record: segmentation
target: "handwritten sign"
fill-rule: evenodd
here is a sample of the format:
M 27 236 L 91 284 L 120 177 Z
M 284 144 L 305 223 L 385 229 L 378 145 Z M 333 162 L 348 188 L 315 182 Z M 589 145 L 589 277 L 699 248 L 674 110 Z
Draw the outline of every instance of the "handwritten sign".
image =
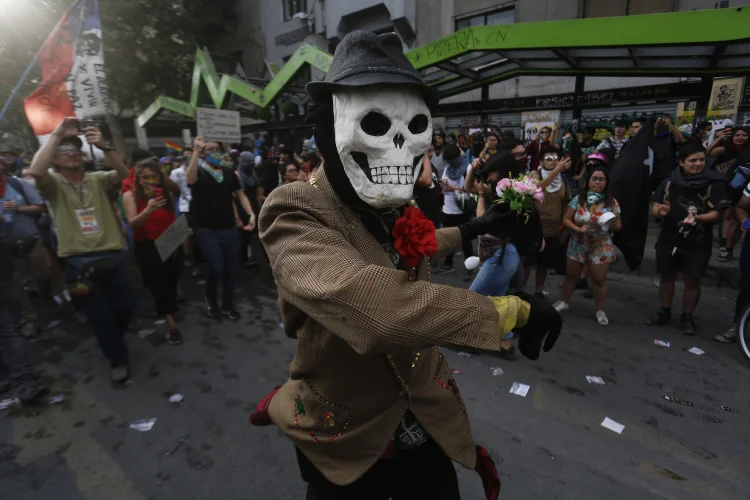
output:
M 205 108 L 196 108 L 197 132 L 204 140 L 224 142 L 239 142 L 241 139 L 240 122 L 240 112 Z
M 157 238 L 154 243 L 162 261 L 165 262 L 184 242 L 188 235 L 188 225 L 186 217 L 182 215 Z

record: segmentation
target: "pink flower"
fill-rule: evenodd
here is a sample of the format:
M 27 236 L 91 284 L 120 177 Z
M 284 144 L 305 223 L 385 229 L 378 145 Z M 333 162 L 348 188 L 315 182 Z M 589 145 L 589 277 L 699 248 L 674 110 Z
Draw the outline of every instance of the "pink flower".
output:
M 544 194 L 542 190 L 537 190 L 539 191 L 534 192 L 533 196 L 532 196 L 535 201 L 539 204 L 543 203 L 544 199 Z
M 498 196 L 501 197 L 504 195 L 504 191 L 505 191 L 511 186 L 511 182 L 508 178 L 504 178 L 499 181 L 496 187 L 496 191 Z
M 525 194 L 532 190 L 529 186 L 522 182 L 518 181 L 513 181 L 512 184 L 512 189 L 516 192 L 520 194 Z

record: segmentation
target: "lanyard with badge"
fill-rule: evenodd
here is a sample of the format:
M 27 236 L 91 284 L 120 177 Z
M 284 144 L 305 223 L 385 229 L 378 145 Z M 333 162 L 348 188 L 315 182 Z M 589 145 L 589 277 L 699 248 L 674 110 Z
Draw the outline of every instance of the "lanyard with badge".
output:
M 80 208 L 75 210 L 75 212 L 79 225 L 82 234 L 85 236 L 98 234 L 100 231 L 99 224 L 96 215 L 95 208 Z M 81 184 L 80 188 L 70 183 L 71 187 L 75 190 L 79 197 L 80 205 L 84 205 L 84 180 Z

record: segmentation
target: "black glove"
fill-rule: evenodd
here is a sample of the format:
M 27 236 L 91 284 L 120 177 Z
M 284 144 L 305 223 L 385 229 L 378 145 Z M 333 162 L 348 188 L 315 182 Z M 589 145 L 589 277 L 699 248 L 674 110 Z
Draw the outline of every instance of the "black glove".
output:
M 562 319 L 559 313 L 547 302 L 542 298 L 523 292 L 517 292 L 512 294 L 529 303 L 531 307 L 527 323 L 524 327 L 517 327 L 512 330 L 519 335 L 519 348 L 522 354 L 529 359 L 538 360 L 544 341 L 544 352 L 551 351 L 561 333 Z
M 517 214 L 510 211 L 508 203 L 495 203 L 488 208 L 483 215 L 467 223 L 462 224 L 458 226 L 464 240 L 469 239 L 474 239 L 479 235 L 491 234 L 496 235 L 513 233 L 517 223 Z

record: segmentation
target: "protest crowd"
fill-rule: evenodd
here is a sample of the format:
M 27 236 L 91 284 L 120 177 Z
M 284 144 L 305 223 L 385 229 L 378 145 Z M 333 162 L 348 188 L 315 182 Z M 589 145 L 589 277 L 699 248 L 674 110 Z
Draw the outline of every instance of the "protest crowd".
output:
M 60 325 L 67 307 L 73 309 L 78 322 L 90 325 L 112 370 L 112 381 L 122 384 L 130 378 L 126 334 L 135 308 L 137 280 L 150 292 L 156 314 L 164 320 L 166 342 L 179 345 L 184 337 L 174 316 L 181 298 L 180 280 L 186 266 L 194 276 L 205 276 L 205 313 L 210 319 L 240 320 L 234 301 L 239 266 L 258 270 L 259 259 L 267 259 L 257 235 L 256 219 L 267 197 L 278 186 L 312 179 L 323 160 L 313 140 L 305 140 L 297 149 L 259 136 L 255 142 L 228 145 L 196 138 L 193 144 L 173 145 L 163 158 L 137 148 L 126 155 L 115 151 L 95 126 L 79 131 L 79 121 L 71 117 L 60 123 L 49 141 L 33 156 L 10 151 L 2 152 L 2 213 L 5 236 L 2 251 L 14 268 L 4 266 L 3 338 L 14 348 L 3 350 L 3 361 L 11 378 L 2 382 L 5 390 L 14 387 L 21 401 L 30 402 L 47 391 L 36 380 L 26 341 Z M 674 164 L 651 171 L 652 223 L 661 226 L 656 244 L 660 307 L 645 324 L 656 327 L 670 324 L 674 302 L 680 313 L 679 327 L 685 335 L 697 334 L 692 314 L 699 302 L 701 281 L 712 258 L 729 262 L 749 220 L 750 192 L 735 179 L 745 175 L 747 129 L 722 129 L 706 150 L 695 136 L 683 137 L 668 117 L 617 123 L 612 136 L 601 141 L 592 139 L 594 130 L 584 131 L 581 141 L 573 130 L 543 129 L 527 145 L 507 131 L 476 133 L 471 147 L 460 148 L 455 134 L 435 133 L 415 186 L 414 200 L 436 227 L 454 227 L 480 216 L 500 197 L 509 180 L 527 177 L 545 193 L 534 217 L 508 234 L 483 236 L 462 246 L 464 260 L 478 252 L 477 264 L 465 265 L 465 283 L 477 294 L 503 296 L 510 290 L 530 290 L 541 299 L 553 294 L 544 289 L 548 272 L 566 277 L 554 308 L 563 313 L 571 307 L 588 307 L 583 299 L 572 300 L 575 290 L 583 289 L 582 299 L 592 298 L 596 321 L 604 327 L 609 324 L 606 308 L 608 266 L 617 259 L 612 237 L 624 227 L 620 204 L 610 191 L 609 168 L 644 133 L 668 138 Z M 155 242 L 178 219 L 183 217 L 188 237 L 163 260 Z M 88 143 L 105 153 L 106 167 L 96 168 L 84 160 Z M 431 266 L 436 274 L 454 273 L 455 257 L 453 253 Z M 750 291 L 740 288 L 735 310 L 738 318 L 750 302 Z M 715 340 L 726 344 L 737 341 L 734 326 L 716 334 Z M 675 302 L 675 280 L 681 274 L 686 287 Z M 737 259 L 741 273 L 748 270 L 746 250 Z M 511 360 L 516 356 L 510 341 L 500 355 Z M 711 254 L 714 238 L 722 242 L 719 256 Z M 85 133 L 87 145 L 76 136 Z

